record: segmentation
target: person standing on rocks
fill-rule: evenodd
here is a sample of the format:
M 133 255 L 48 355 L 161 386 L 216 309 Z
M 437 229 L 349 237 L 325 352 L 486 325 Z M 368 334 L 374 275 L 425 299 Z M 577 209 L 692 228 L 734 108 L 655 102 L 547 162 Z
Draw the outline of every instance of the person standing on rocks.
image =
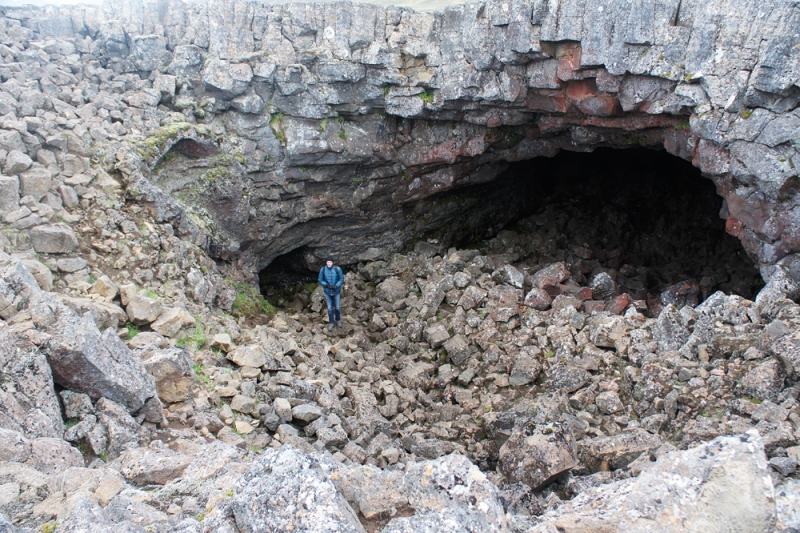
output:
M 340 294 L 344 279 L 342 269 L 338 266 L 334 266 L 334 261 L 333 257 L 329 255 L 326 259 L 326 265 L 321 268 L 318 277 L 318 282 L 323 286 L 329 319 L 328 332 L 333 331 L 334 323 L 337 327 L 342 328 L 340 301 Z

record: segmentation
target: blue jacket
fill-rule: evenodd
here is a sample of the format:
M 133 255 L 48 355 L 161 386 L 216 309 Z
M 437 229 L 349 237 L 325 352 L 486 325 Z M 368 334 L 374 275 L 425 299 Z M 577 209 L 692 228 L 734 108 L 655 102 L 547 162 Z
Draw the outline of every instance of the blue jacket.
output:
M 321 268 L 318 277 L 318 281 L 323 287 L 326 295 L 333 296 L 339 294 L 344 281 L 343 272 L 339 266 L 335 266 L 332 268 L 328 268 L 327 265 Z

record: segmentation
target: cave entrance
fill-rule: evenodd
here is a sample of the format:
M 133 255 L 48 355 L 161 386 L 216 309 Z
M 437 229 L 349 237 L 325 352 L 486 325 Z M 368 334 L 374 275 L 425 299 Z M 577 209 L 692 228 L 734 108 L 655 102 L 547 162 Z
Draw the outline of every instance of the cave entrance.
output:
M 294 308 L 299 311 L 310 301 L 310 295 L 316 287 L 318 271 L 308 269 L 304 260 L 305 247 L 300 247 L 277 257 L 267 266 L 259 272 L 259 282 L 261 293 L 272 304 L 280 308 Z
M 763 285 L 760 274 L 738 240 L 725 232 L 725 222 L 719 215 L 723 202 L 713 183 L 688 162 L 664 152 L 641 148 L 629 149 L 600 148 L 592 152 L 562 151 L 553 158 L 542 157 L 514 163 L 493 182 L 447 193 L 450 200 L 461 201 L 472 197 L 471 207 L 459 223 L 449 225 L 439 236 L 445 242 L 459 247 L 480 246 L 479 241 L 493 237 L 502 229 L 513 230 L 521 242 L 509 245 L 502 236 L 488 242 L 494 253 L 519 248 L 518 260 L 534 264 L 565 260 L 569 263 L 612 270 L 622 290 L 642 300 L 648 293 L 656 295 L 670 285 L 689 279 L 698 281 L 703 298 L 717 290 L 753 298 Z

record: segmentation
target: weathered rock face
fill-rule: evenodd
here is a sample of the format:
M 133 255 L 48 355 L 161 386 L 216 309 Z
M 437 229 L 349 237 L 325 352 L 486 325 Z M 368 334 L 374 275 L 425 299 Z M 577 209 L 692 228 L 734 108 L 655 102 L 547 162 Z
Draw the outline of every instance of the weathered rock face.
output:
M 798 90 L 797 4 L 785 0 L 763 14 L 757 2 L 682 4 L 648 2 L 633 10 L 625 1 L 608 4 L 599 12 L 575 0 L 559 4 L 519 2 L 455 5 L 440 13 L 418 13 L 405 8 L 364 6 L 351 10 L 325 4 L 275 6 L 225 1 L 128 9 L 123 2 L 96 8 L 3 9 L 5 24 L 28 41 L 78 38 L 72 49 L 98 80 L 133 75 L 117 95 L 103 88 L 74 104 L 144 120 L 123 142 L 110 144 L 105 160 L 129 181 L 131 196 L 151 205 L 159 221 L 171 221 L 178 232 L 205 243 L 213 254 L 263 266 L 279 255 L 301 247 L 309 265 L 335 248 L 341 263 L 377 258 L 463 213 L 457 204 L 436 202 L 438 193 L 494 179 L 509 162 L 571 150 L 633 146 L 660 147 L 697 165 L 727 200 L 723 210 L 729 232 L 738 237 L 770 278 L 779 260 L 800 250 L 797 195 Z M 12 96 L 23 117 L 48 97 L 44 86 Z M 34 187 L 35 181 L 22 154 L 5 158 L 10 169 L 19 172 L 22 189 Z M 77 148 L 93 142 L 100 132 L 83 130 L 68 141 Z M 63 137 L 45 139 L 57 149 L 70 149 Z M 26 148 L 12 134 L 9 149 Z M 746 32 L 739 31 L 740 20 L 753 21 Z

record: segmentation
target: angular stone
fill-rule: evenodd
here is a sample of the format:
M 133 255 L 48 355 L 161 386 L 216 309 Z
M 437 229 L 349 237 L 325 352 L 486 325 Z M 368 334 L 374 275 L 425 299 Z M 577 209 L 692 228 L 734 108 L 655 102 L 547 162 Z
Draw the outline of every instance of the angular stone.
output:
M 255 410 L 256 404 L 255 400 L 246 396 L 238 394 L 232 398 L 230 405 L 231 410 L 243 413 L 250 413 Z
M 20 193 L 22 197 L 28 196 L 32 196 L 38 201 L 42 199 L 47 193 L 51 187 L 52 181 L 51 173 L 47 169 L 42 166 L 37 164 L 19 175 L 20 187 Z
M 155 378 L 158 395 L 161 400 L 167 403 L 172 403 L 187 400 L 192 396 L 191 388 L 195 381 L 192 358 L 188 352 L 182 348 L 175 347 L 163 350 L 158 349 L 141 351 L 137 354 L 150 374 Z
M 19 178 L 15 176 L 11 177 L 0 175 L 0 216 L 4 216 L 19 207 Z
M 22 463 L 28 460 L 31 455 L 32 450 L 31 441 L 18 432 L 8 429 L 0 428 L 0 461 L 10 461 Z
M 131 323 L 139 325 L 149 324 L 155 321 L 163 311 L 163 307 L 160 301 L 148 297 L 145 291 L 141 291 L 132 298 L 131 298 L 126 307 L 126 312 Z
M 32 165 L 33 161 L 29 156 L 18 150 L 11 150 L 7 155 L 3 169 L 3 173 L 10 175 L 16 175 L 28 169 Z
M 592 291 L 592 296 L 594 299 L 603 301 L 607 299 L 615 297 L 619 294 L 619 288 L 617 284 L 609 274 L 605 272 L 600 272 L 594 276 L 590 282 L 589 287 Z
M 622 410 L 624 406 L 617 393 L 613 391 L 606 391 L 597 395 L 595 399 L 595 403 L 602 413 L 609 415 L 613 414 Z
M 473 309 L 479 306 L 487 296 L 488 292 L 473 285 L 469 285 L 464 291 L 457 304 L 465 310 Z
M 742 377 L 740 382 L 745 395 L 761 400 L 768 400 L 776 402 L 780 393 L 783 388 L 785 374 L 784 369 L 780 362 L 775 359 L 770 359 L 754 367 Z
M 234 498 L 229 509 L 240 531 L 286 531 L 332 533 L 366 533 L 351 507 L 339 493 L 326 474 L 326 469 L 317 459 L 298 453 L 288 445 L 277 451 L 268 448 L 262 456 L 237 482 Z M 297 512 L 302 507 L 303 513 Z
M 540 425 L 523 423 L 515 427 L 509 438 L 500 449 L 498 467 L 510 482 L 523 482 L 535 490 L 541 488 L 556 476 L 577 466 L 576 443 L 567 424 L 552 424 Z
M 553 263 L 539 270 L 533 275 L 531 280 L 533 286 L 542 289 L 552 286 L 556 286 L 570 278 L 571 274 L 564 263 L 559 262 L 557 263 Z
M 51 438 L 44 438 L 34 439 L 31 443 L 31 453 L 30 462 L 35 468 L 41 472 L 49 474 L 54 474 L 62 472 L 72 467 L 84 467 L 84 460 L 79 450 L 61 439 Z
M 81 270 L 86 268 L 87 264 L 86 260 L 82 258 L 78 257 L 68 258 L 59 259 L 55 262 L 57 267 L 60 272 L 69 273 L 73 273 Z
M 23 260 L 23 264 L 31 273 L 41 289 L 45 291 L 51 291 L 53 283 L 53 275 L 50 269 L 39 261 L 33 260 Z
M 442 346 L 451 336 L 444 325 L 439 323 L 429 327 L 424 330 L 424 339 L 430 344 L 432 348 L 436 349 Z
M 382 300 L 393 303 L 405 297 L 408 293 L 408 289 L 405 284 L 401 280 L 394 278 L 389 278 L 377 285 L 377 296 Z
M 71 252 L 77 248 L 79 244 L 76 234 L 70 226 L 62 223 L 40 226 L 34 228 L 29 231 L 31 242 L 37 253 L 62 254 L 66 254 Z
M 153 484 L 164 485 L 173 480 L 179 478 L 192 461 L 191 457 L 177 453 L 167 448 L 138 448 L 125 452 L 108 465 L 116 470 L 129 482 L 139 485 L 146 485 Z
M 591 488 L 554 510 L 539 517 L 539 524 L 529 531 L 533 533 L 549 533 L 555 531 L 566 533 L 585 533 L 601 531 L 638 531 L 657 530 L 684 533 L 704 531 L 719 531 L 726 528 L 720 524 L 736 524 L 736 531 L 768 532 L 773 530 L 775 522 L 775 502 L 763 447 L 757 434 L 753 431 L 743 435 L 720 437 L 690 450 L 666 454 L 642 472 L 639 476 Z M 676 520 L 678 509 L 681 519 Z
M 469 344 L 463 335 L 456 335 L 442 343 L 452 363 L 456 365 L 460 365 L 466 362 L 470 355 Z
M 302 404 L 292 408 L 292 417 L 305 423 L 311 423 L 323 414 L 320 408 L 311 404 Z
M 509 385 L 514 386 L 523 386 L 535 382 L 542 370 L 542 365 L 538 360 L 534 351 L 526 347 L 522 349 L 515 359 L 509 377 Z
M 248 345 L 239 347 L 230 352 L 226 355 L 227 359 L 240 366 L 246 366 L 259 368 L 267 363 L 266 351 L 260 345 Z
M 95 282 L 90 290 L 90 293 L 99 295 L 106 299 L 106 301 L 111 302 L 118 295 L 118 288 L 107 275 L 103 275 Z
M 52 369 L 55 382 L 70 390 L 86 393 L 94 399 L 107 398 L 123 405 L 132 413 L 142 408 L 148 399 L 156 396 L 155 379 L 147 372 L 142 363 L 119 338 L 112 329 L 108 329 L 101 335 L 90 313 L 78 318 L 73 311 L 61 305 L 53 306 L 44 301 L 33 309 L 34 323 L 44 326 L 50 337 L 43 346 L 43 350 Z
M 234 345 L 230 335 L 226 333 L 220 334 L 215 334 L 211 342 L 211 347 L 220 349 L 226 353 L 230 352 L 234 347 Z
M 150 326 L 153 330 L 162 335 L 169 338 L 175 337 L 183 327 L 195 325 L 196 319 L 184 309 L 179 307 L 175 307 L 164 310 Z
M 526 294 L 523 304 L 539 311 L 543 311 L 550 307 L 552 299 L 548 293 L 542 289 L 535 287 Z
M 663 443 L 660 437 L 642 430 L 638 430 L 633 432 L 603 437 L 598 437 L 581 443 L 585 466 L 592 472 L 621 469 L 625 467 L 643 453 L 655 452 Z

